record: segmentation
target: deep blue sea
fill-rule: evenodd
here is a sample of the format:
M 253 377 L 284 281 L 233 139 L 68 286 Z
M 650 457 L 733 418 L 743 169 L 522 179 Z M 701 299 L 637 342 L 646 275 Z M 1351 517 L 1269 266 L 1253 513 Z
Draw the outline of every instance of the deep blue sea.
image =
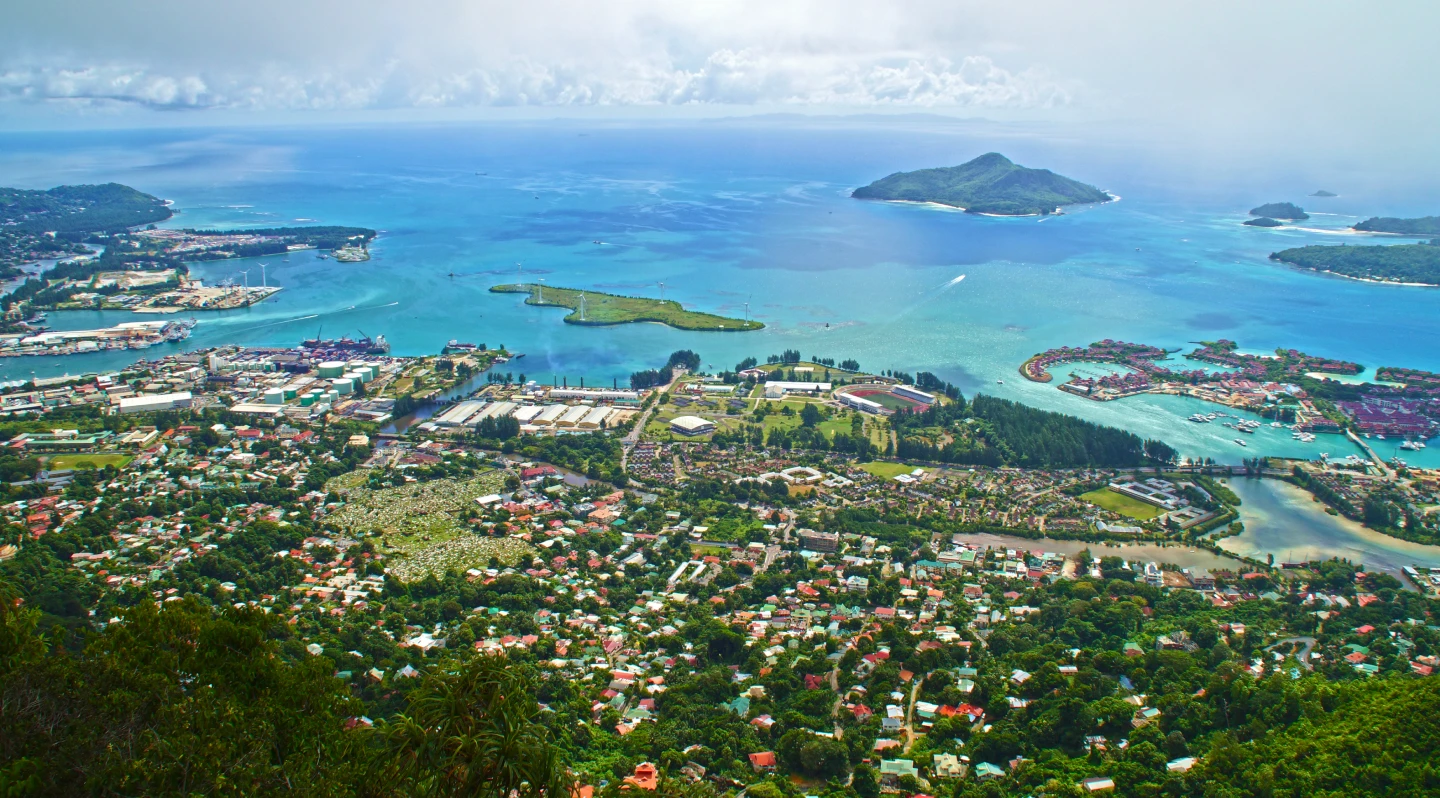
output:
M 1099 405 L 1023 380 L 1015 370 L 1028 355 L 1055 346 L 1115 337 L 1174 348 L 1224 336 L 1258 352 L 1284 346 L 1375 366 L 1393 364 L 1440 370 L 1440 290 L 1373 285 L 1304 273 L 1266 261 L 1270 251 L 1310 243 L 1374 243 L 1343 230 L 1365 216 L 1436 214 L 1432 177 L 1368 165 L 1345 153 L 1308 159 L 1237 153 L 1234 160 L 1054 129 L 971 123 L 760 120 L 665 124 L 573 122 L 0 134 L 0 184 L 36 187 L 116 180 L 175 202 L 174 227 L 230 227 L 316 223 L 370 226 L 382 231 L 368 263 L 342 264 L 306 252 L 268 260 L 268 281 L 286 289 L 268 302 L 240 311 L 203 315 L 186 349 L 225 343 L 291 345 L 312 335 L 385 334 L 400 355 L 434 354 L 452 337 L 527 353 L 513 368 L 535 379 L 607 384 L 661 363 L 674 349 L 693 348 L 715 369 L 794 348 L 807 357 L 857 358 L 866 369 L 929 370 L 962 386 L 1162 437 L 1190 456 L 1349 454 L 1338 437 L 1305 446 L 1267 427 L 1239 448 L 1230 429 L 1183 421 L 1208 405 L 1179 398 L 1150 396 Z M 851 200 L 849 190 L 895 171 L 955 164 L 991 150 L 1101 186 L 1122 199 L 1049 218 L 987 218 L 927 207 Z M 635 295 L 667 296 L 699 310 L 754 316 L 768 326 L 758 333 L 686 333 L 655 325 L 582 328 L 561 323 L 562 311 L 524 307 L 519 296 L 488 294 L 490 285 L 515 281 L 521 279 Z M 132 362 L 136 353 L 59 358 L 17 358 L 0 361 L 0 379 L 111 370 Z M 1253 205 L 1279 200 L 1301 203 L 1314 217 L 1292 229 L 1267 230 L 1240 226 Z M 55 328 L 86 328 L 143 318 L 126 313 L 51 313 Z M 259 270 L 254 261 L 196 265 L 193 272 L 212 281 Z M 1438 445 L 1408 461 L 1440 466 Z M 1341 194 L 1332 200 L 1307 196 L 1321 188 Z

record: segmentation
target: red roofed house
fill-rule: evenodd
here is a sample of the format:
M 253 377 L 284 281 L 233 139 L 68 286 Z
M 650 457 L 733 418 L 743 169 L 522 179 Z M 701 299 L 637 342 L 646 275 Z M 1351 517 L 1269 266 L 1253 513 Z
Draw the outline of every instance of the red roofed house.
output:
M 776 760 L 774 752 L 759 752 L 749 754 L 749 759 L 752 767 L 756 772 L 774 770 L 776 766 Z
M 658 786 L 658 773 L 655 765 L 645 762 L 636 766 L 632 776 L 625 777 L 621 788 L 631 786 L 644 790 L 655 791 Z

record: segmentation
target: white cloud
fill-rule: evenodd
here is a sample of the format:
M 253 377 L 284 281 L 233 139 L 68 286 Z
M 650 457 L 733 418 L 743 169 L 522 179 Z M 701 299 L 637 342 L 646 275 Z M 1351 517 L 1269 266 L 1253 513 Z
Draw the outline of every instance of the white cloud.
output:
M 1075 88 L 1036 68 L 1012 73 L 984 56 L 967 56 L 957 62 L 940 56 L 875 56 L 858 59 L 827 55 L 782 55 L 747 49 L 719 49 L 693 69 L 680 68 L 668 59 L 637 60 L 623 64 L 548 64 L 526 59 L 434 75 L 407 69 L 394 60 L 375 69 L 345 75 L 323 72 L 307 75 L 271 68 L 252 74 L 231 71 L 169 72 L 138 65 L 108 65 L 77 67 L 22 67 L 0 72 L 0 98 L 100 104 L 127 103 L 160 109 L 233 108 L 272 110 L 495 106 L 680 105 L 702 104 L 958 107 L 984 109 L 1053 107 L 1069 103 Z

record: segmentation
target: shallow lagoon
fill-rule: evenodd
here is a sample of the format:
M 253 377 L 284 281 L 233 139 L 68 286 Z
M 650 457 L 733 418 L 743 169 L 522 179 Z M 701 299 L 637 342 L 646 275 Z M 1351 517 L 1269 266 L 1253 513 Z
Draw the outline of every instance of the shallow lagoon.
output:
M 1337 557 L 1363 564 L 1367 569 L 1383 571 L 1402 579 L 1400 569 L 1406 565 L 1440 567 L 1440 546 L 1428 546 L 1401 540 L 1380 534 L 1348 519 L 1327 514 L 1322 503 L 1316 502 L 1308 492 L 1281 480 L 1234 478 L 1227 483 L 1242 500 L 1240 514 L 1246 530 L 1240 535 L 1220 541 L 1221 548 L 1261 561 L 1273 554 L 1276 563 L 1326 559 Z
M 659 364 L 675 349 L 694 348 L 716 369 L 793 347 L 807 356 L 854 357 L 867 369 L 929 370 L 970 392 L 983 391 L 1168 440 L 1185 456 L 1235 462 L 1249 454 L 1314 457 L 1320 448 L 1262 431 L 1242 450 L 1219 425 L 1188 424 L 1183 418 L 1214 406 L 1175 397 L 1142 396 L 1111 403 L 1093 403 L 1020 378 L 1016 368 L 1032 353 L 1112 337 L 1188 351 L 1194 341 L 1228 337 L 1257 352 L 1284 346 L 1365 363 L 1439 369 L 1440 291 L 1365 284 L 1276 266 L 1266 256 L 1280 248 L 1337 239 L 1330 233 L 1372 213 L 1415 215 L 1427 211 L 1430 195 L 1399 172 L 1379 186 L 1373 171 L 1257 166 L 1241 185 L 1216 182 L 1184 159 L 1111 143 L 981 124 L 871 128 L 754 122 L 660 126 L 545 124 L 0 135 L 0 184 L 34 186 L 116 180 L 176 201 L 175 227 L 266 226 L 311 222 L 373 226 L 381 231 L 369 263 L 341 264 L 304 251 L 269 260 L 269 279 L 286 290 L 251 309 L 203 315 L 186 348 L 228 343 L 291 345 L 310 335 L 385 334 L 398 354 L 434 354 L 452 337 L 528 353 L 516 366 L 532 378 L 610 381 Z M 1103 186 L 1124 199 L 1055 217 L 1003 219 L 848 199 L 848 190 L 896 170 L 959 162 L 989 150 Z M 563 312 L 524 306 L 519 297 L 487 293 L 489 285 L 515 280 L 517 264 L 548 283 L 621 293 L 668 296 L 699 310 L 740 316 L 745 302 L 768 329 L 755 333 L 686 333 L 651 324 L 588 329 L 560 323 Z M 1243 228 L 1244 209 L 1316 182 L 1346 188 L 1308 230 Z M 116 369 L 142 353 L 0 360 L 0 380 Z M 107 325 L 138 318 L 128 313 L 51 313 L 57 330 Z M 236 274 L 242 263 L 211 263 L 195 269 L 211 281 Z M 1438 448 L 1406 459 L 1418 465 L 1440 464 Z

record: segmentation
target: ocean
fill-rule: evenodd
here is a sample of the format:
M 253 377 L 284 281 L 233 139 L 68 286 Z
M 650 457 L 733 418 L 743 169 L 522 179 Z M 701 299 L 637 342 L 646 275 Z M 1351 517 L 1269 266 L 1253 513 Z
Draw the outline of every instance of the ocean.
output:
M 1245 154 L 1200 157 L 1163 144 L 1148 148 L 1090 132 L 975 122 L 757 119 L 660 123 L 579 121 L 0 134 L 0 184 L 32 187 L 113 180 L 174 201 L 174 227 L 274 226 L 311 223 L 369 226 L 381 231 L 367 263 L 343 264 L 305 252 L 254 261 L 197 264 L 192 272 L 211 281 L 248 274 L 285 288 L 273 299 L 247 309 L 204 314 L 188 342 L 138 353 L 0 360 L 0 380 L 113 370 L 144 356 L 228 343 L 291 346 L 310 336 L 385 335 L 398 355 L 433 354 L 452 338 L 526 353 L 507 368 L 544 382 L 626 383 L 631 372 L 661 365 L 673 349 L 692 348 L 715 370 L 796 348 L 806 357 L 856 358 L 867 370 L 929 371 L 960 386 L 1164 438 L 1187 457 L 1346 455 L 1355 448 L 1333 435 L 1305 445 L 1267 426 L 1238 447 L 1232 430 L 1183 420 L 1213 406 L 1172 396 L 1094 403 L 1021 378 L 1016 368 L 1035 351 L 1114 338 L 1189 350 L 1195 341 L 1229 337 L 1253 352 L 1285 347 L 1366 364 L 1440 369 L 1440 290 L 1375 285 L 1301 272 L 1266 260 L 1274 250 L 1311 243 L 1371 243 L 1344 228 L 1369 215 L 1433 215 L 1433 182 L 1399 168 L 1360 164 L 1351 156 L 1310 160 Z M 928 207 L 852 200 L 849 191 L 894 171 L 960 163 L 991 150 L 1104 188 L 1121 199 L 1047 218 L 988 218 Z M 549 284 L 644 296 L 664 295 L 699 310 L 754 317 L 768 326 L 755 333 L 688 333 L 650 324 L 595 328 L 562 324 L 563 310 L 524 307 L 521 296 L 490 294 L 491 284 L 543 278 Z M 1294 201 L 1312 211 L 1313 219 L 1281 230 L 1243 227 L 1247 208 L 1269 201 Z M 50 313 L 55 329 L 89 328 L 148 317 L 121 312 Z M 1401 453 L 1411 464 L 1440 466 L 1440 445 L 1419 453 Z M 1341 195 L 1330 200 L 1307 196 L 1322 187 Z

